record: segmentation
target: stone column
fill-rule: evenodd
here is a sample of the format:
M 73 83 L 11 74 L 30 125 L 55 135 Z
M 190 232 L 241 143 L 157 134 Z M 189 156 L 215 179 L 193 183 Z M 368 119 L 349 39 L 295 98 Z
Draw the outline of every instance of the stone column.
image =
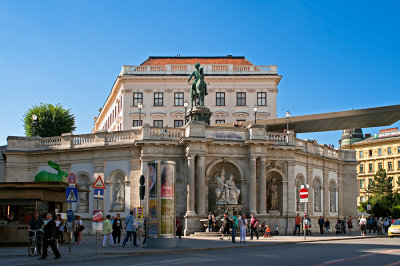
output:
M 261 157 L 260 160 L 260 165 L 259 188 L 259 214 L 266 214 L 266 159 L 265 157 Z
M 323 215 L 325 216 L 329 216 L 330 203 L 329 198 L 329 192 L 330 194 L 329 185 L 329 172 L 327 169 L 323 169 L 323 186 L 322 184 L 323 190 L 322 188 L 323 194 L 323 209 L 322 207 Z
M 187 171 L 188 175 L 187 190 L 187 209 L 186 216 L 194 216 L 196 215 L 195 210 L 195 190 L 196 192 L 195 185 L 195 155 L 191 154 L 187 154 Z
M 313 202 L 313 190 L 314 192 L 313 185 L 313 171 L 312 167 L 308 166 L 307 167 L 307 183 L 309 186 L 309 190 L 308 188 L 309 193 L 307 207 L 308 208 L 307 211 L 310 216 L 314 215 L 313 214 L 314 205 Z
M 206 216 L 205 203 L 205 160 L 204 155 L 199 155 L 197 160 L 199 161 L 197 162 L 198 168 L 198 194 L 199 192 L 198 199 L 198 205 L 199 203 L 198 210 L 198 215 L 201 216 Z
M 288 201 L 288 214 L 294 216 L 296 215 L 297 209 L 297 195 L 295 183 L 296 176 L 295 175 L 295 162 L 293 161 L 288 161 L 287 171 L 288 181 L 288 193 L 287 197 Z
M 252 156 L 250 158 L 250 172 L 249 192 L 249 205 L 250 213 L 256 213 L 256 200 L 257 196 L 256 189 L 256 175 L 257 171 L 256 166 L 256 158 L 258 157 Z

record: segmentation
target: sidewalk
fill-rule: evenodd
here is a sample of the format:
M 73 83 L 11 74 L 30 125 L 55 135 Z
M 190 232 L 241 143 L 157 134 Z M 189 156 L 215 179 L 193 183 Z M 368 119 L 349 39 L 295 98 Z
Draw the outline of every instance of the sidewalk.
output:
M 90 236 L 82 237 L 83 240 L 81 245 L 71 245 L 71 255 L 68 251 L 69 247 L 68 244 L 64 244 L 60 245 L 60 251 L 63 256 L 72 256 L 103 255 L 115 255 L 138 254 L 145 254 L 160 253 L 175 252 L 194 251 L 245 247 L 254 246 L 264 246 L 280 244 L 299 243 L 305 242 L 328 241 L 350 239 L 365 238 L 378 237 L 378 235 L 371 234 L 363 237 L 358 234 L 350 235 L 317 235 L 307 236 L 307 240 L 304 240 L 304 236 L 275 236 L 272 238 L 262 238 L 252 240 L 248 237 L 246 237 L 246 243 L 237 243 L 233 244 L 226 236 L 223 241 L 216 237 L 185 237 L 180 241 L 176 240 L 177 245 L 176 248 L 170 249 L 152 249 L 141 247 L 135 247 L 131 244 L 129 244 L 124 248 L 120 246 L 102 248 L 102 237 L 99 236 L 98 245 L 98 252 L 96 252 L 95 236 Z M 9 256 L 22 257 L 28 257 L 28 251 L 26 246 L 22 246 L 18 247 L 0 247 L 0 260 Z M 240 241 L 239 237 L 237 237 L 237 241 Z

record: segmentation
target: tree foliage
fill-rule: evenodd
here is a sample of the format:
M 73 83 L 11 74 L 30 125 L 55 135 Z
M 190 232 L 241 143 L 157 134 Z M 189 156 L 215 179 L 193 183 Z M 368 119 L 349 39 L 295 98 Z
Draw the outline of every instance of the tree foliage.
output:
M 380 169 L 375 175 L 372 184 L 370 184 L 369 188 L 368 188 L 371 193 L 375 195 L 382 195 L 393 194 L 393 177 L 387 177 L 386 171 L 384 169 Z
M 25 132 L 28 137 L 34 136 L 34 131 L 36 136 L 45 137 L 59 136 L 63 133 L 71 133 L 76 129 L 75 124 L 75 116 L 70 113 L 70 109 L 64 109 L 62 105 L 58 104 L 54 105 L 40 103 L 35 105 L 28 109 L 24 115 L 23 119 Z M 34 130 L 34 126 L 32 117 L 34 114 L 38 117 L 36 125 Z

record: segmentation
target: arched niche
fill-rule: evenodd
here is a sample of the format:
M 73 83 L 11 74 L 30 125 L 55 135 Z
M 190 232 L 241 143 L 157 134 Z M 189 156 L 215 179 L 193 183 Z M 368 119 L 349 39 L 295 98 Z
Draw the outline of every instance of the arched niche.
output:
M 305 208 L 305 203 L 300 202 L 300 192 L 301 186 L 304 186 L 305 184 L 305 179 L 303 175 L 299 173 L 296 177 L 295 182 L 295 189 L 296 207 L 296 211 L 298 211 L 299 212 L 304 210 Z
M 314 182 L 313 186 L 314 190 L 314 199 L 313 197 L 314 205 L 314 211 L 317 212 L 321 212 L 322 210 L 322 185 L 320 177 L 318 177 L 318 176 L 314 178 Z
M 283 177 L 281 172 L 277 170 L 272 169 L 268 171 L 267 170 L 266 177 L 266 205 L 265 205 L 268 212 L 272 212 L 277 211 L 281 213 L 282 213 L 283 205 L 283 187 L 282 180 L 283 182 Z
M 109 176 L 107 180 L 108 180 L 110 192 L 109 196 L 110 196 L 109 202 L 110 204 L 110 210 L 113 211 L 124 211 L 125 207 L 125 201 L 126 197 L 125 193 L 126 189 L 126 183 L 127 177 L 124 171 L 117 169 L 112 172 Z

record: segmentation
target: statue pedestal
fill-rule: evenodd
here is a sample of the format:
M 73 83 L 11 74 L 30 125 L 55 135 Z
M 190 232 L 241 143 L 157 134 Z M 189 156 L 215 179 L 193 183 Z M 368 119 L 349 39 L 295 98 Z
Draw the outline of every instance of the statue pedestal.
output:
M 209 108 L 208 108 L 204 106 L 195 106 L 188 111 L 186 115 L 186 120 L 189 121 L 200 121 L 204 122 L 206 126 L 209 126 L 210 124 L 210 118 L 212 114 L 212 113 Z
M 218 203 L 215 207 L 214 212 L 215 217 L 222 217 L 225 215 L 223 214 L 228 214 L 229 217 L 232 217 L 233 213 L 237 211 L 238 212 L 240 213 L 242 210 L 242 205 L 236 204 L 222 204 L 218 205 Z
M 281 212 L 278 210 L 269 210 L 267 216 L 270 217 L 274 217 L 281 216 Z

